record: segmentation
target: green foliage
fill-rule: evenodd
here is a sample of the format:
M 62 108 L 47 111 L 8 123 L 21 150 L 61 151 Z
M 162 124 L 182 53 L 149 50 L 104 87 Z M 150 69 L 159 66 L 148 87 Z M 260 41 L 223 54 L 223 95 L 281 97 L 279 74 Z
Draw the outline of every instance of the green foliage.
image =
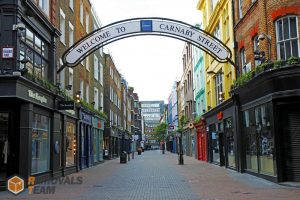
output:
M 154 128 L 154 136 L 156 140 L 160 142 L 164 140 L 165 140 L 167 130 L 168 126 L 167 123 L 164 122 L 159 124 Z
M 106 114 L 105 113 L 95 109 L 93 105 L 88 103 L 83 100 L 80 100 L 80 105 L 84 108 L 94 113 L 100 117 L 100 118 L 105 119 L 107 120 L 108 118 Z
M 197 116 L 194 121 L 194 124 L 196 124 L 200 122 L 201 118 L 201 116 Z
M 297 57 L 291 56 L 293 57 L 288 58 L 287 63 L 287 64 L 291 65 L 295 64 L 299 64 L 299 58 Z
M 285 65 L 286 63 L 286 61 L 282 60 L 278 60 L 274 61 L 274 68 L 277 69 Z
M 249 72 L 248 72 L 240 76 L 234 81 L 233 85 L 234 89 L 236 87 L 238 87 L 244 84 L 250 80 L 251 80 L 252 76 L 252 71 L 251 71 Z
M 179 127 L 182 128 L 183 128 L 186 123 L 187 123 L 187 119 L 186 119 L 185 115 L 182 115 L 180 119 L 180 122 Z

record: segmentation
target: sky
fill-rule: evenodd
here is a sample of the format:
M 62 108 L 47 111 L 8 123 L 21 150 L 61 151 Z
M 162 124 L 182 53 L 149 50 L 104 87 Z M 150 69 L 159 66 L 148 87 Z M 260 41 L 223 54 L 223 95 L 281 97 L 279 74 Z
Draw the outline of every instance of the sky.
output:
M 134 87 L 134 91 L 139 94 L 139 101 L 164 100 L 167 104 L 167 100 L 171 92 L 172 86 L 176 80 L 180 80 L 183 72 L 182 57 L 184 42 L 171 38 L 159 36 L 138 36 L 119 40 L 104 47 L 104 49 L 109 51 L 113 58 L 115 64 L 117 68 L 127 81 L 130 86 Z M 198 0 L 91 0 L 103 26 L 107 25 L 114 22 L 126 19 L 140 17 L 161 17 L 173 19 L 185 22 L 194 25 L 200 22 L 200 11 L 196 9 Z

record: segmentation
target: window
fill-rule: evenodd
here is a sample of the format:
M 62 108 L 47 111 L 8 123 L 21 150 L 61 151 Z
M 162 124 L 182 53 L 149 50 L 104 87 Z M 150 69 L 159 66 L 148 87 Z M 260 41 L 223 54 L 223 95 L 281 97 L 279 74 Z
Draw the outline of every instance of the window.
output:
M 97 80 L 99 80 L 99 65 L 98 58 L 95 54 L 94 57 L 94 78 Z
M 64 45 L 65 43 L 65 15 L 63 11 L 62 10 L 61 8 L 60 10 L 60 29 L 61 33 L 60 40 Z
M 100 110 L 103 111 L 103 94 L 104 93 L 100 92 Z
M 89 16 L 90 15 L 86 14 L 86 31 L 88 34 L 89 30 Z
M 252 42 L 253 40 L 253 48 L 254 52 L 260 52 L 260 51 L 258 43 L 258 36 L 256 36 L 258 35 L 254 36 Z M 255 67 L 261 64 L 261 61 L 259 60 L 255 60 Z
M 219 0 L 211 0 L 211 11 L 213 11 L 216 6 L 216 5 Z
M 220 36 L 220 28 L 219 24 L 218 24 L 215 29 L 213 33 L 213 34 L 216 38 L 221 39 Z
M 72 11 L 74 10 L 74 0 L 69 0 L 69 6 Z
M 69 76 L 68 85 L 71 86 L 68 91 L 69 95 L 69 96 L 73 96 L 73 86 L 72 88 L 73 84 L 73 68 L 68 68 L 69 70 Z
M 40 0 L 39 2 L 39 6 L 48 17 L 49 15 L 49 0 Z
M 223 93 L 223 77 L 222 73 L 217 73 L 215 77 L 215 93 L 216 101 L 216 105 L 220 105 L 218 104 L 222 103 L 223 99 L 222 97 Z
M 243 0 L 239 0 L 239 6 L 238 4 L 239 14 L 239 18 L 241 19 L 243 17 L 242 12 L 242 8 Z
M 66 127 L 66 142 L 65 146 L 66 150 L 66 167 L 73 166 L 75 164 L 75 160 L 76 146 L 73 146 L 76 144 L 75 131 L 75 124 L 73 123 L 67 122 Z
M 26 27 L 25 33 L 25 37 L 21 40 L 21 44 L 19 50 L 19 60 L 24 60 L 22 59 L 27 58 L 29 61 L 26 65 L 27 68 L 29 73 L 34 74 L 36 77 L 41 78 L 48 78 L 48 53 L 49 45 L 43 41 L 40 37 L 33 32 L 27 28 Z M 20 65 L 20 69 L 21 68 L 25 67 L 25 65 Z
M 33 117 L 32 126 L 32 157 L 31 174 L 41 173 L 50 170 L 50 119 L 46 116 L 41 115 L 35 113 Z
M 89 103 L 89 85 L 87 83 L 86 88 L 86 102 Z
M 59 74 L 59 78 L 60 88 L 63 89 L 65 88 L 65 67 Z M 60 57 L 59 63 L 61 67 L 63 64 L 63 62 L 61 58 Z
M 94 88 L 94 103 L 95 101 L 94 105 L 94 109 L 98 110 L 99 108 L 99 93 L 97 88 Z
M 247 72 L 246 69 L 246 61 L 245 50 L 243 47 L 240 51 L 240 60 L 243 74 Z
M 85 61 L 86 61 L 85 65 L 86 63 L 86 68 L 89 72 L 90 70 L 89 61 L 89 57 L 90 56 L 86 57 Z
M 286 60 L 287 59 L 292 56 L 299 57 L 299 41 L 298 28 L 297 24 L 298 24 L 296 16 L 287 16 L 276 21 L 276 27 L 277 51 L 277 55 L 278 59 Z
M 82 0 L 80 2 L 80 22 L 83 26 L 83 4 Z
M 100 82 L 103 87 L 103 66 L 101 62 L 100 63 Z
M 222 19 L 223 17 L 223 40 L 226 41 L 229 37 L 229 16 L 228 9 L 228 5 L 226 5 L 225 10 L 224 8 Z
M 80 93 L 80 98 L 83 99 L 84 88 L 84 84 L 83 80 L 80 80 L 80 89 L 81 95 Z
M 69 47 L 71 47 L 74 43 L 74 27 L 69 21 Z
M 243 112 L 243 131 L 245 140 L 246 162 L 246 166 L 247 170 L 262 174 L 274 176 L 276 173 L 276 164 L 274 161 L 274 135 L 271 128 L 272 125 L 270 119 L 271 112 L 272 107 L 270 103 L 267 103 L 250 109 Z

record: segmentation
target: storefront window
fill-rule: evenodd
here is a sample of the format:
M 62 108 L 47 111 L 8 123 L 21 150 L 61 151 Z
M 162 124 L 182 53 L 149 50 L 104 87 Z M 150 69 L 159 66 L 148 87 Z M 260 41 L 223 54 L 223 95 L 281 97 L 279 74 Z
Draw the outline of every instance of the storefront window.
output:
M 31 172 L 32 174 L 44 172 L 48 171 L 50 168 L 50 133 L 49 135 L 50 129 L 50 121 L 48 117 L 38 114 L 34 114 L 34 116 L 32 126 L 33 127 L 32 132 L 32 163 Z
M 246 150 L 246 163 L 247 169 L 256 172 L 268 175 L 276 175 L 275 171 L 276 169 L 274 159 L 274 136 L 271 129 L 271 124 L 270 117 L 271 113 L 270 104 L 264 104 L 248 110 L 243 112 L 244 119 L 243 120 L 244 122 L 249 121 L 248 123 L 243 123 L 243 129 L 245 134 L 246 142 L 245 140 Z
M 210 126 L 210 130 L 212 131 L 211 134 L 211 142 L 212 150 L 213 162 L 217 162 L 220 163 L 220 157 L 219 140 L 219 136 L 217 132 L 216 130 L 215 132 L 216 127 L 215 124 Z
M 67 122 L 66 133 L 66 167 L 73 166 L 75 163 L 76 142 L 75 133 L 75 124 L 73 123 Z
M 94 137 L 93 144 L 94 162 L 100 161 L 99 160 L 99 130 L 95 128 L 94 129 Z
M 100 131 L 99 134 L 99 161 L 103 161 L 103 152 L 104 146 L 103 135 L 103 131 Z
M 227 154 L 228 166 L 235 167 L 235 156 L 234 139 L 234 134 L 232 124 L 232 117 L 225 119 L 225 130 L 226 138 Z

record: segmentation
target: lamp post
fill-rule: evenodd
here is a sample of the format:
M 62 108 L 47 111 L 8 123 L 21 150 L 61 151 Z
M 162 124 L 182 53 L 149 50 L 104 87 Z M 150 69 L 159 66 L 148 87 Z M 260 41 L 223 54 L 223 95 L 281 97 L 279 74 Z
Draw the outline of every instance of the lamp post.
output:
M 179 165 L 183 165 L 184 163 L 183 156 L 183 152 L 182 139 L 183 135 L 182 137 L 182 130 L 180 130 L 179 145 Z

